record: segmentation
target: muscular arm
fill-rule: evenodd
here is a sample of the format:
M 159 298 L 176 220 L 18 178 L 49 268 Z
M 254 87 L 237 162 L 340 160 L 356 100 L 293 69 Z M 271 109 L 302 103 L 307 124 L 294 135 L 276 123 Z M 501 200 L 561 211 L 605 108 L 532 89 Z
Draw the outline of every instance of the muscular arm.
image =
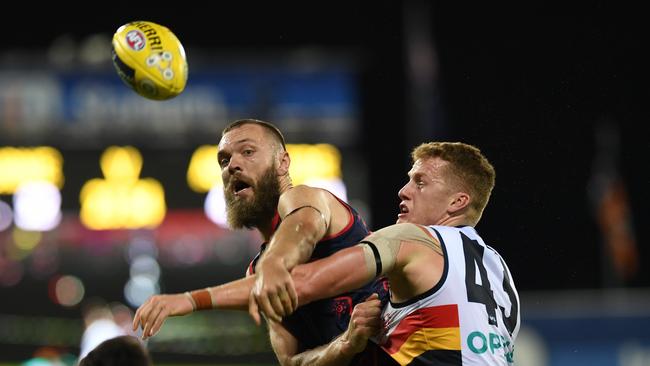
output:
M 133 331 L 139 326 L 143 329 L 143 339 L 153 336 L 158 332 L 168 317 L 173 316 L 181 316 L 189 314 L 197 310 L 215 309 L 230 310 L 247 310 L 250 293 L 255 280 L 254 275 L 220 285 L 200 290 L 192 291 L 192 294 L 202 293 L 199 297 L 206 300 L 199 303 L 197 308 L 197 301 L 193 299 L 189 292 L 176 294 L 164 294 L 152 296 L 136 310 L 133 321 Z
M 225 310 L 248 310 L 249 297 L 257 275 L 247 277 L 224 284 L 192 292 L 208 291 L 210 302 L 209 306 L 195 308 L 196 304 L 185 293 L 153 295 L 136 312 L 133 322 L 133 329 L 142 326 L 144 339 L 157 334 L 167 317 L 186 315 L 196 310 L 218 309 Z M 291 274 L 294 281 L 299 303 L 303 305 L 321 298 L 331 297 L 360 287 L 369 281 L 373 276 L 360 270 L 364 265 L 364 258 L 363 251 L 359 246 L 338 252 L 332 257 L 295 267 Z M 254 316 L 259 316 L 256 310 Z
M 330 198 L 326 191 L 306 186 L 297 186 L 281 195 L 278 205 L 278 212 L 282 221 L 272 238 L 266 251 L 262 257 L 261 262 L 276 260 L 281 261 L 289 271 L 297 265 L 306 262 L 312 254 L 315 244 L 327 234 L 331 219 Z
M 291 273 L 301 306 L 317 300 L 331 297 L 360 288 L 375 278 L 374 265 L 368 263 L 367 254 L 361 246 L 355 246 L 338 251 L 330 256 L 319 260 L 296 266 Z
M 393 290 L 400 292 L 406 297 L 430 288 L 439 279 L 443 264 L 441 255 L 437 254 L 440 249 L 436 240 L 426 235 L 422 228 L 409 224 L 401 224 L 380 230 L 365 239 L 376 244 L 383 261 L 381 274 L 386 274 L 398 280 L 403 279 L 410 284 L 404 292 L 402 286 Z M 361 287 L 377 276 L 376 258 L 368 246 L 355 246 L 337 252 L 329 257 L 295 267 L 290 274 L 296 291 L 299 303 L 303 305 L 319 299 L 331 297 Z M 188 314 L 194 310 L 190 298 L 183 294 L 157 295 L 152 297 L 138 309 L 134 318 L 134 330 L 140 323 L 145 331 L 144 336 L 149 337 L 158 331 L 167 317 Z M 256 276 L 245 278 L 222 285 L 208 288 L 211 304 L 209 308 L 245 310 Z M 270 316 L 274 313 L 278 318 L 281 310 L 269 303 L 260 303 L 260 310 Z M 257 302 L 251 300 L 249 310 L 255 321 L 260 321 Z M 398 254 L 399 248 L 403 243 L 405 249 Z M 426 249 L 427 245 L 435 250 Z
M 295 310 L 298 304 L 297 295 L 289 271 L 299 264 L 305 262 L 310 258 L 315 246 L 328 232 L 331 228 L 332 215 L 333 209 L 343 209 L 342 205 L 337 201 L 326 191 L 320 189 L 304 186 L 297 186 L 284 193 L 279 199 L 278 210 L 282 221 L 269 243 L 267 250 L 261 257 L 256 268 L 257 277 L 253 292 L 253 301 L 279 309 L 279 315 L 267 314 L 273 320 L 279 322 L 282 316 L 286 316 Z M 259 323 L 259 316 L 255 320 Z M 337 222 L 342 219 L 338 217 Z
M 295 267 L 292 271 L 292 278 L 301 305 L 320 299 L 331 297 L 361 287 L 376 277 L 383 275 L 387 276 L 393 286 L 392 293 L 399 299 L 412 297 L 433 287 L 440 279 L 444 265 L 444 260 L 439 242 L 422 226 L 411 224 L 397 224 L 380 230 L 365 238 L 360 245 L 342 250 L 326 258 Z M 278 303 L 264 303 L 251 301 L 249 311 L 254 319 L 259 323 L 258 311 L 275 318 L 281 318 L 283 309 Z

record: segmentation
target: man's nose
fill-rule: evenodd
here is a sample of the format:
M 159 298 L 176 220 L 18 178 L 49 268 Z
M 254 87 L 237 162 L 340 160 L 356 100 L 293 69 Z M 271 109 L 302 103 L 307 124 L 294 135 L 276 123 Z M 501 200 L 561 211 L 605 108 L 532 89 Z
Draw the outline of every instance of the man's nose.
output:
M 233 155 L 230 159 L 227 167 L 228 171 L 230 174 L 234 174 L 235 172 L 240 171 L 242 170 L 241 161 L 237 156 Z
M 398 197 L 402 200 L 406 200 L 410 198 L 410 192 L 409 185 L 407 182 L 398 192 Z

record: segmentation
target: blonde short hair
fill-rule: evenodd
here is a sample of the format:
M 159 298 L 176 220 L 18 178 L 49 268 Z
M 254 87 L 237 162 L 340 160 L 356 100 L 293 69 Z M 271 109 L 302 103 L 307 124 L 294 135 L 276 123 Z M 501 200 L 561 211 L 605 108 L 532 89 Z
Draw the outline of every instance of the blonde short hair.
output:
M 454 184 L 458 185 L 458 188 L 467 191 L 470 195 L 470 207 L 471 211 L 467 217 L 476 224 L 480 220 L 482 213 L 488 202 L 493 188 L 495 184 L 495 169 L 477 147 L 467 144 L 459 142 L 429 142 L 417 146 L 412 152 L 411 156 L 414 162 L 420 159 L 432 158 L 437 157 L 449 163 L 448 168 L 449 177 Z

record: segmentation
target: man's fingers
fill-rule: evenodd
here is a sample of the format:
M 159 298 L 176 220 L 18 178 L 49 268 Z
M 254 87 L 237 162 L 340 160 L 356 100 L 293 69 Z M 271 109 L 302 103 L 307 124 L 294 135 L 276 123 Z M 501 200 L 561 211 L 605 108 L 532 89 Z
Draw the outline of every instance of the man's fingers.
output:
M 136 331 L 138 326 L 140 322 L 140 315 L 139 313 L 141 308 L 138 308 L 134 316 L 132 324 L 132 330 L 135 331 Z
M 285 314 L 288 315 L 292 313 L 297 309 L 298 305 L 298 296 L 293 281 L 288 282 L 287 290 L 290 300 L 290 310 Z
M 367 297 L 365 301 L 356 305 L 353 311 L 352 318 L 353 324 L 355 328 L 355 332 L 363 336 L 368 337 L 377 334 L 380 330 L 381 324 L 381 320 L 380 316 L 381 312 L 381 303 L 378 298 L 378 294 L 372 294 Z
M 156 318 L 151 329 L 149 337 L 150 336 L 152 336 L 158 333 L 169 314 L 168 310 L 164 309 Z
M 163 306 L 156 306 L 150 313 L 144 325 L 143 335 L 143 339 L 145 339 L 151 336 L 151 329 L 153 325 L 154 320 L 158 317 L 159 313 L 163 310 Z
M 266 295 L 261 295 L 255 296 L 257 304 L 260 308 L 260 312 L 264 314 L 267 318 L 273 321 L 277 321 L 277 322 L 281 321 L 281 317 L 276 313 L 274 306 L 272 304 L 268 294 L 264 294 Z M 275 295 L 275 301 L 281 306 L 279 299 Z
M 152 303 L 151 298 L 138 308 L 134 317 L 133 326 L 133 330 L 136 332 L 138 325 L 143 329 L 146 322 L 148 318 L 148 313 L 150 312 L 152 305 L 153 307 Z
M 279 322 L 285 314 L 285 309 L 281 297 L 287 297 L 287 295 L 282 295 L 279 293 L 275 295 L 270 295 L 266 297 L 269 301 L 268 304 L 269 304 L 268 308 L 263 307 L 263 311 L 271 320 Z
M 286 316 L 291 314 L 294 310 L 293 305 L 293 300 L 290 295 L 288 291 L 286 291 L 280 292 L 279 297 L 280 301 L 281 299 L 282 307 L 282 312 L 278 311 L 282 316 Z
M 153 298 L 149 298 L 137 311 L 136 313 L 136 317 L 138 318 L 141 328 L 144 329 L 145 324 L 149 318 L 152 308 L 156 306 L 156 305 L 153 300 Z
M 249 314 L 253 319 L 254 321 L 258 326 L 261 325 L 261 320 L 259 312 L 259 308 L 254 296 L 252 294 L 249 298 Z
M 374 300 L 379 298 L 377 293 L 372 293 L 371 295 L 367 297 L 364 301 L 369 301 Z

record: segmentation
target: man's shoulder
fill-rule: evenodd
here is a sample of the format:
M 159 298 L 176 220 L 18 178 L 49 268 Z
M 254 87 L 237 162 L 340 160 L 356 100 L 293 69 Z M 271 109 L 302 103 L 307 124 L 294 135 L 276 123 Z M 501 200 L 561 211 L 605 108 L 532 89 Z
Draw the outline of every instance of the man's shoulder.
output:
M 319 194 L 325 190 L 321 188 L 300 184 L 302 185 L 297 185 L 287 190 L 282 195 L 287 194 Z
M 338 198 L 332 193 L 325 189 L 321 188 L 304 185 L 297 185 L 287 190 L 281 194 L 280 199 L 286 201 L 316 201 L 325 202 L 331 204 L 342 204 Z

